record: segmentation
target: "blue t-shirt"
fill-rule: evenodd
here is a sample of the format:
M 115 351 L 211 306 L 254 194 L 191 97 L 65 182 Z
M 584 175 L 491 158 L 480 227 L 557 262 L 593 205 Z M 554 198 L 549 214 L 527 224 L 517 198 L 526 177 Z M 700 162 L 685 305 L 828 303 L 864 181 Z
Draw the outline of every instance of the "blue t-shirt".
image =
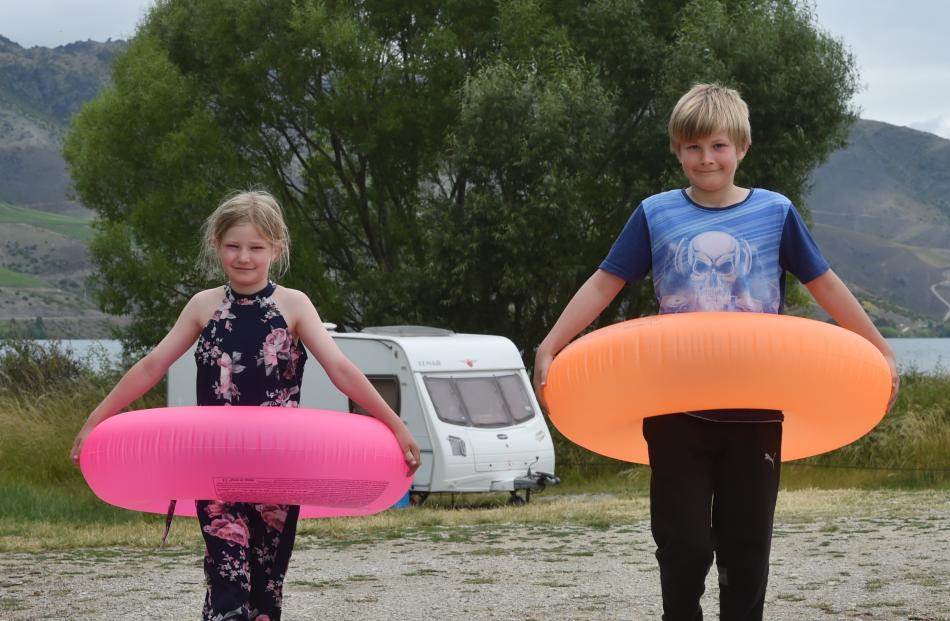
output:
M 655 195 L 643 201 L 630 217 L 600 268 L 631 283 L 641 280 L 652 270 L 654 289 L 661 313 L 704 311 L 743 311 L 781 313 L 784 307 L 786 272 L 791 272 L 804 284 L 825 273 L 830 268 L 792 202 L 781 194 L 756 188 L 741 203 L 721 208 L 703 207 L 692 201 L 684 190 L 674 190 Z M 709 416 L 714 420 L 781 420 L 780 414 L 767 416 L 763 410 L 729 417 Z

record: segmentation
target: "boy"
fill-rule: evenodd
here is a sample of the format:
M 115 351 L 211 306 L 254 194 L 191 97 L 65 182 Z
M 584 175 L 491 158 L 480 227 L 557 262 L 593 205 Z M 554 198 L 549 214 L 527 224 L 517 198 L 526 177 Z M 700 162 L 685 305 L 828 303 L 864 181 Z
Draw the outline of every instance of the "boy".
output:
M 625 284 L 642 279 L 651 269 L 660 312 L 724 311 L 781 313 L 784 304 L 785 271 L 793 272 L 838 324 L 863 336 L 881 350 L 891 367 L 893 405 L 899 382 L 893 353 L 843 282 L 832 272 L 794 207 L 786 197 L 766 190 L 736 187 L 733 176 L 752 143 L 747 106 L 736 91 L 716 84 L 698 84 L 681 97 L 668 121 L 671 146 L 689 182 L 689 188 L 661 193 L 644 200 L 633 213 L 602 264 L 573 297 L 537 351 L 533 378 L 539 395 L 554 355 L 598 316 Z M 721 620 L 762 620 L 775 503 L 779 479 L 782 411 L 769 410 L 706 410 L 648 418 L 643 425 L 651 466 L 651 529 L 656 543 L 665 621 L 702 619 L 700 597 L 715 553 L 719 578 Z

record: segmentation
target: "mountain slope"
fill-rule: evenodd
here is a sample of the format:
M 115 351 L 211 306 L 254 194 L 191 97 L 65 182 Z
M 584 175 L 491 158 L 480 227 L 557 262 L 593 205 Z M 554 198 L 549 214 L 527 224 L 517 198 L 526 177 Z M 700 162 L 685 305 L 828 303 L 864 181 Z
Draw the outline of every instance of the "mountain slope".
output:
M 67 168 L 61 154 L 61 144 L 72 116 L 109 82 L 112 58 L 126 47 L 124 42 L 81 42 L 55 48 L 34 47 L 26 49 L 0 36 L 0 338 L 6 334 L 25 334 L 37 337 L 109 337 L 112 327 L 122 322 L 97 311 L 85 284 L 92 271 L 87 245 L 93 233 L 89 223 L 90 212 L 68 198 L 70 183 Z
M 26 49 L 0 35 L 0 201 L 33 206 L 50 211 L 81 213 L 81 209 L 67 197 L 70 185 L 67 168 L 61 154 L 61 142 L 72 116 L 109 81 L 112 58 L 127 45 L 123 42 L 79 42 L 55 48 L 34 47 Z
M 815 237 L 839 274 L 860 292 L 905 308 L 934 321 L 942 321 L 949 308 L 931 291 L 932 286 L 950 300 L 950 141 L 927 133 L 874 121 L 859 120 L 852 130 L 848 147 L 833 154 L 814 174 L 807 202 L 813 217 Z
M 874 121 L 859 120 L 852 130 L 848 147 L 833 154 L 814 174 L 806 203 L 812 213 L 814 234 L 835 269 L 863 299 L 874 302 L 872 312 L 880 324 L 950 324 L 949 307 L 939 297 L 950 300 L 950 141 L 930 134 Z M 65 306 L 79 304 L 84 315 L 92 310 L 82 281 L 91 271 L 84 242 L 92 232 L 84 221 L 92 214 L 68 199 L 70 181 L 59 149 L 71 116 L 108 83 L 111 62 L 127 45 L 123 42 L 81 42 L 55 48 L 26 49 L 0 36 L 0 201 L 20 207 L 0 206 L 0 286 L 9 303 L 0 306 L 0 318 L 62 315 L 71 312 Z M 47 221 L 38 212 L 22 211 L 22 207 L 80 217 L 79 220 Z

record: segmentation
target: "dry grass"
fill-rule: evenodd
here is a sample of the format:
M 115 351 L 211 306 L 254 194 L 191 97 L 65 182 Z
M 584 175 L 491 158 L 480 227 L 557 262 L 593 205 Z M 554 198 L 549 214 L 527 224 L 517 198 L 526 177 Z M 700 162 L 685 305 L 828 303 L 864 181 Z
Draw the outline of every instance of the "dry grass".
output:
M 368 517 L 307 520 L 301 524 L 300 534 L 343 544 L 348 542 L 397 538 L 412 532 L 439 532 L 443 538 L 464 537 L 467 530 L 498 526 L 571 526 L 600 529 L 640 522 L 649 519 L 649 503 L 646 497 L 620 498 L 600 495 L 595 497 L 571 496 L 540 498 L 525 506 L 452 509 L 428 506 L 390 510 Z M 877 490 L 824 490 L 808 489 L 780 493 L 776 516 L 777 522 L 796 522 L 843 517 L 860 518 L 920 518 L 950 514 L 950 492 L 935 490 L 901 491 Z M 12 518 L 0 519 L 0 552 L 34 552 L 71 549 L 116 547 L 149 549 L 158 547 L 164 520 L 159 516 L 146 516 L 130 522 L 75 524 L 46 521 L 23 522 Z M 202 544 L 193 518 L 176 518 L 169 541 L 171 549 L 199 549 Z
M 54 352 L 45 356 L 0 354 L 0 498 L 0 551 L 30 551 L 119 546 L 154 549 L 161 535 L 163 517 L 143 515 L 111 508 L 95 498 L 67 457 L 72 440 L 86 416 L 110 388 L 115 376 L 96 374 L 75 366 Z M 796 489 L 779 494 L 778 520 L 811 520 L 828 516 L 898 517 L 950 510 L 950 464 L 950 382 L 947 377 L 909 375 L 896 408 L 872 433 L 848 448 L 782 470 L 786 485 Z M 302 533 L 338 541 L 367 537 L 394 538 L 409 530 L 464 530 L 489 525 L 580 525 L 599 529 L 648 519 L 648 469 L 593 456 L 574 446 L 558 442 L 558 473 L 566 483 L 536 497 L 527 507 L 504 507 L 504 496 L 462 497 L 462 510 L 446 506 L 448 499 L 432 497 L 424 507 L 389 511 L 371 517 L 304 521 Z M 201 547 L 197 528 L 186 519 L 179 519 L 172 530 L 171 546 L 187 548 Z M 160 407 L 164 402 L 160 388 L 134 407 Z M 917 491 L 899 488 L 910 485 Z

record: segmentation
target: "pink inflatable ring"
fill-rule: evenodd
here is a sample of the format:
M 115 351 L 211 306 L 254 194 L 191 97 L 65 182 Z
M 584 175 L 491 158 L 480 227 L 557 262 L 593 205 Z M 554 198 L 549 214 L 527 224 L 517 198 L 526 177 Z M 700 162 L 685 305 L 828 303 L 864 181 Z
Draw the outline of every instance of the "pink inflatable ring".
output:
M 165 514 L 171 499 L 177 500 L 176 515 L 195 516 L 194 499 L 301 505 L 301 518 L 366 515 L 385 510 L 404 497 L 412 481 L 397 441 L 387 426 L 372 417 L 311 409 L 237 406 L 192 406 L 142 410 L 115 415 L 98 425 L 85 441 L 80 458 L 81 471 L 93 492 L 106 503 L 132 510 Z

